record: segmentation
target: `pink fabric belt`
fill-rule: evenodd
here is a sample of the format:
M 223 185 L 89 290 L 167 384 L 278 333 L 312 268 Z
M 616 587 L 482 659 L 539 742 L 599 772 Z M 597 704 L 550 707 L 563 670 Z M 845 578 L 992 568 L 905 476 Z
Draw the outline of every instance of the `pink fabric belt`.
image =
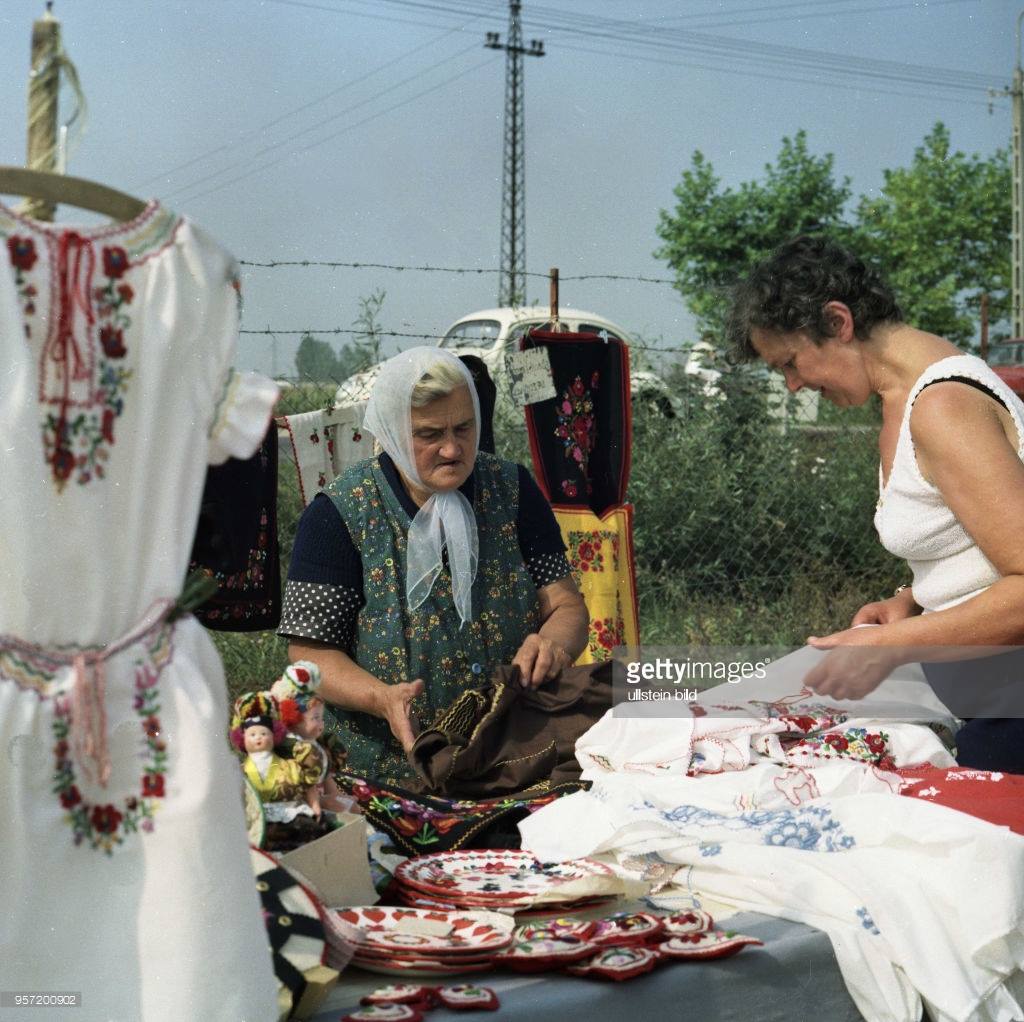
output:
M 143 638 L 146 634 L 162 624 L 176 604 L 174 599 L 162 599 L 155 602 L 140 621 L 122 636 L 100 647 L 92 647 L 76 650 L 65 648 L 54 650 L 0 636 L 0 651 L 15 650 L 44 663 L 50 671 L 69 666 L 72 670 L 70 738 L 75 757 L 87 777 L 106 788 L 111 772 L 111 763 L 108 746 L 106 703 L 106 661 Z

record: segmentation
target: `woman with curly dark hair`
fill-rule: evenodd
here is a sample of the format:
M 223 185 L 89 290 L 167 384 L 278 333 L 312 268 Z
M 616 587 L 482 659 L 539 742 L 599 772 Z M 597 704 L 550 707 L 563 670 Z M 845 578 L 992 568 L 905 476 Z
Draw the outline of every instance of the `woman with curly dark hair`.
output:
M 840 407 L 858 406 L 877 394 L 881 402 L 880 493 L 874 521 L 884 548 L 907 561 L 913 581 L 889 598 L 866 604 L 855 615 L 850 629 L 807 641 L 832 653 L 805 680 L 818 694 L 857 699 L 869 694 L 900 663 L 921 660 L 933 686 L 958 716 L 969 718 L 957 736 L 958 762 L 979 768 L 1024 773 L 1024 671 L 1015 652 L 976 660 L 981 647 L 1024 646 L 1024 546 L 1018 536 L 1024 517 L 1024 404 L 981 359 L 965 354 L 948 340 L 906 324 L 896 299 L 875 269 L 830 239 L 803 236 L 787 243 L 760 264 L 735 288 L 729 324 L 730 340 L 740 357 L 759 358 L 783 375 L 790 392 L 810 387 Z

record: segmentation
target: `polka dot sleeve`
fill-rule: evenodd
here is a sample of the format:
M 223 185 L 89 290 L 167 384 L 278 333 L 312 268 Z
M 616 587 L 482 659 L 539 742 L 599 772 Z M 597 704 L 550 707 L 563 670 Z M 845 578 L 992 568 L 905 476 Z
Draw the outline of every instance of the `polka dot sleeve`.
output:
M 352 645 L 358 613 L 364 603 L 361 560 L 345 525 L 330 498 L 319 493 L 303 513 L 298 527 L 283 598 L 282 616 L 278 631 L 283 636 L 324 642 L 348 650 Z
M 524 562 L 537 589 L 572 574 L 571 568 L 565 554 L 565 546 L 553 511 L 528 470 L 519 465 L 519 515 L 517 524 L 519 543 Z

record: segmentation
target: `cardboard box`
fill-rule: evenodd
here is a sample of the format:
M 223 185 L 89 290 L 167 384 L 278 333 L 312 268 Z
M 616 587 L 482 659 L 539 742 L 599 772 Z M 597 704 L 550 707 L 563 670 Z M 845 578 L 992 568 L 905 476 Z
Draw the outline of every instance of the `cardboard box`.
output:
M 341 825 L 327 835 L 278 857 L 281 863 L 302 876 L 327 908 L 374 904 L 379 899 L 370 877 L 365 818 L 360 815 L 343 813 L 337 815 Z

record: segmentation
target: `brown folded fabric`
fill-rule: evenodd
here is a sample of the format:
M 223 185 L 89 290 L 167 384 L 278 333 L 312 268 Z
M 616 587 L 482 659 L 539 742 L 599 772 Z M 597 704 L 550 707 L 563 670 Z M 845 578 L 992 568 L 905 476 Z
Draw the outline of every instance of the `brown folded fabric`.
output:
M 520 792 L 525 789 L 579 780 L 580 770 L 574 754 L 575 742 L 612 706 L 611 662 L 564 669 L 558 677 L 536 689 L 522 689 L 518 667 L 500 666 L 486 685 L 465 692 L 435 718 L 433 725 L 419 735 L 408 755 L 420 784 L 408 778 L 403 784 L 412 790 L 440 796 L 478 799 Z

